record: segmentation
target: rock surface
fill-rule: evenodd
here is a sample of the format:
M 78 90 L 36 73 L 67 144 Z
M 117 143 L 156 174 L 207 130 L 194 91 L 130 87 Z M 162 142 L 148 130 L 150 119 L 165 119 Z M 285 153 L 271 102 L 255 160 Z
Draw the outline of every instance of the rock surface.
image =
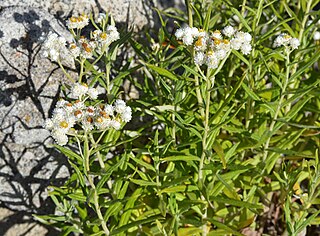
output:
M 40 8 L 61 19 L 65 19 L 71 15 L 77 15 L 83 13 L 92 13 L 96 15 L 100 12 L 106 12 L 111 14 L 114 18 L 116 22 L 121 23 L 126 23 L 131 26 L 134 25 L 140 28 L 146 25 L 153 25 L 154 20 L 152 8 L 156 4 L 151 0 L 119 0 L 115 1 L 97 0 L 29 0 L 2 0 L 1 7 L 16 6 L 26 6 L 34 8 Z
M 49 30 L 53 29 L 60 34 L 67 36 L 68 32 L 49 14 L 36 8 L 20 7 L 11 7 L 3 9 L 0 13 L 0 39 L 2 43 L 0 50 L 0 155 L 0 202 L 11 209 L 38 212 L 41 206 L 46 200 L 45 188 L 53 181 L 60 181 L 69 174 L 64 164 L 64 159 L 60 158 L 58 152 L 49 147 L 50 140 L 48 132 L 42 128 L 43 122 L 50 112 L 59 93 L 59 83 L 64 77 L 61 71 L 57 70 L 58 66 L 53 64 L 47 59 L 41 57 L 41 36 L 46 34 Z

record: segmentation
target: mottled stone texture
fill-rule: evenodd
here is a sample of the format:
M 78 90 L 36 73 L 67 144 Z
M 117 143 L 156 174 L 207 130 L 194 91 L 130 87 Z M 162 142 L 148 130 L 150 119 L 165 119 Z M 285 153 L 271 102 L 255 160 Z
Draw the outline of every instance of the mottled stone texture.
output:
M 64 77 L 58 66 L 53 64 L 47 59 L 41 57 L 41 39 L 48 31 L 53 29 L 60 34 L 68 37 L 68 31 L 63 27 L 48 13 L 35 8 L 23 7 L 10 7 L 3 9 L 0 13 L 0 39 L 2 43 L 0 50 L 0 175 L 0 200 L 3 205 L 13 209 L 37 212 L 41 205 L 46 199 L 45 188 L 52 182 L 58 182 L 68 175 L 63 159 L 54 149 L 49 146 L 50 141 L 48 132 L 42 128 L 43 122 L 50 112 L 59 93 L 60 82 Z

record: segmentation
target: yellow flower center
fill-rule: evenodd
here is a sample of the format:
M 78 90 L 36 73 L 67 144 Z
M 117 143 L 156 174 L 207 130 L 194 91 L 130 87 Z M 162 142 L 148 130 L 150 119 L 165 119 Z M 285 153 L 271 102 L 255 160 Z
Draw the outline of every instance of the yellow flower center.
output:
M 108 39 L 107 38 L 107 34 L 104 32 L 100 34 L 100 38 L 104 40 Z
M 204 37 L 199 37 L 195 44 L 195 46 L 201 47 L 202 46 L 203 46 L 202 38 Z
M 65 121 L 61 121 L 63 122 L 59 122 L 61 123 L 59 124 L 61 128 L 68 128 L 68 123 Z

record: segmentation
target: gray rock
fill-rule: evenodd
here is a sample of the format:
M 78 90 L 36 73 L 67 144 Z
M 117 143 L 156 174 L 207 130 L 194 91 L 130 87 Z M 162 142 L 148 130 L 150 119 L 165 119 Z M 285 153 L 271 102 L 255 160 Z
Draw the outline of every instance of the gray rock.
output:
M 47 11 L 53 15 L 57 16 L 61 19 L 64 19 L 71 15 L 77 15 L 83 13 L 92 13 L 96 15 L 100 12 L 106 12 L 110 14 L 114 17 L 115 21 L 119 23 L 127 23 L 129 27 L 135 25 L 138 29 L 144 26 L 152 26 L 154 22 L 154 17 L 152 9 L 157 3 L 152 0 L 119 0 L 115 1 L 97 0 L 2 0 L 1 4 L 2 7 L 15 6 L 26 6 L 34 8 L 41 8 Z
M 59 94 L 60 81 L 64 81 L 64 76 L 58 66 L 52 63 L 47 59 L 41 57 L 42 52 L 41 45 L 41 36 L 45 35 L 50 30 L 54 30 L 59 34 L 68 37 L 69 33 L 55 18 L 45 11 L 39 9 L 26 7 L 7 7 L 0 12 L 0 40 L 2 44 L 0 50 L 0 176 L 0 204 L 15 210 L 22 210 L 32 212 L 38 212 L 42 210 L 41 206 L 47 202 L 46 187 L 53 182 L 57 183 L 68 175 L 68 171 L 65 165 L 65 160 L 57 151 L 50 147 L 52 141 L 49 137 L 49 132 L 43 129 L 42 125 L 52 109 Z

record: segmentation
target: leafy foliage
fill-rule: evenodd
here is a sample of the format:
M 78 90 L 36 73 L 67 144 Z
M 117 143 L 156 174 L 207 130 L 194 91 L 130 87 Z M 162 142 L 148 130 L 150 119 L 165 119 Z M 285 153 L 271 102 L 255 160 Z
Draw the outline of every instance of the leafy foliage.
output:
M 53 187 L 50 196 L 56 205 L 57 215 L 35 217 L 42 222 L 60 228 L 63 236 L 72 232 L 88 235 L 242 235 L 250 233 L 276 235 L 286 232 L 292 236 L 304 231 L 312 235 L 313 225 L 319 225 L 319 194 L 320 175 L 319 152 L 319 113 L 320 109 L 319 64 L 320 52 L 319 41 L 314 41 L 313 36 L 319 24 L 319 11 L 313 10 L 320 1 L 204 1 L 186 1 L 188 14 L 173 9 L 157 10 L 162 26 L 154 32 L 135 35 L 127 34 L 112 47 L 111 54 L 127 40 L 134 51 L 135 68 L 124 65 L 113 79 L 114 86 L 107 96 L 111 98 L 120 97 L 123 80 L 128 80 L 139 92 L 139 98 L 129 101 L 134 112 L 132 125 L 128 124 L 120 131 L 108 131 L 100 138 L 94 136 L 95 142 L 83 143 L 87 150 L 85 159 L 78 152 L 57 146 L 58 150 L 64 153 L 74 171 L 67 183 L 61 187 Z M 252 52 L 246 56 L 233 50 L 226 60 L 215 70 L 193 64 L 193 51 L 176 39 L 171 24 L 173 20 L 213 32 L 231 23 L 235 28 L 247 30 L 252 36 Z M 273 48 L 275 36 L 283 32 L 298 38 L 301 44 L 298 49 L 290 52 L 283 47 Z M 98 72 L 93 72 L 101 86 L 107 84 Z M 89 172 L 84 162 L 87 157 L 89 161 Z M 114 154 L 111 159 L 106 158 L 108 153 Z M 89 61 L 84 67 L 92 69 Z

